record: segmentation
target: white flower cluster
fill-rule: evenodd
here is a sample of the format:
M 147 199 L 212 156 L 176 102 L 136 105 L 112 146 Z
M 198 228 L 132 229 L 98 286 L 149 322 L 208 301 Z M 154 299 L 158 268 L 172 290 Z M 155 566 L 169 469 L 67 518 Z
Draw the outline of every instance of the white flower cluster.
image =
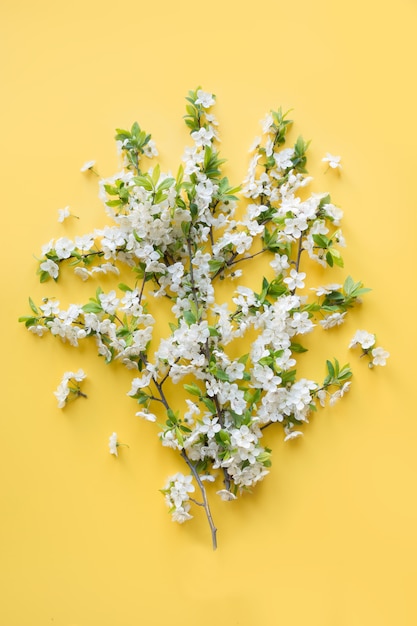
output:
M 65 372 L 59 385 L 54 394 L 58 402 L 58 408 L 64 408 L 64 407 L 70 398 L 74 398 L 86 395 L 81 392 L 80 384 L 86 377 L 85 373 L 81 368 L 76 372 L 69 371 Z
M 369 365 L 372 369 L 373 366 L 385 366 L 387 358 L 390 356 L 389 352 L 380 347 L 376 346 L 376 337 L 375 335 L 364 330 L 358 330 L 355 334 L 350 343 L 349 348 L 355 347 L 359 345 L 363 351 L 363 356 L 367 355 L 371 357 Z
M 48 332 L 77 347 L 82 340 L 93 336 L 99 353 L 108 362 L 117 360 L 135 372 L 129 395 L 141 405 L 137 415 L 158 425 L 162 445 L 176 450 L 189 469 L 189 475 L 177 473 L 162 490 L 175 522 L 190 520 L 192 502 L 204 506 L 215 546 L 216 534 L 204 482 L 223 480 L 217 493 L 221 499 L 232 500 L 255 485 L 269 472 L 272 451 L 263 444 L 264 429 L 274 424 L 282 427 L 285 442 L 300 437 L 312 411 L 341 399 L 350 388 L 350 365 L 340 365 L 336 358 L 326 361 L 327 375 L 321 383 L 297 374 L 298 357 L 307 349 L 299 342 L 316 329 L 332 329 L 339 326 L 368 289 L 348 275 L 343 284 L 331 283 L 310 288 L 308 272 L 312 260 L 325 268 L 344 267 L 340 250 L 345 244 L 340 226 L 343 214 L 327 194 L 306 191 L 312 180 L 306 170 L 308 144 L 300 136 L 292 147 L 285 146 L 291 122 L 281 110 L 271 112 L 262 123 L 263 134 L 254 143 L 248 173 L 243 184 L 246 212 L 238 211 L 239 187 L 232 187 L 223 172 L 217 147 L 217 122 L 211 111 L 216 97 L 200 88 L 188 94 L 185 120 L 193 143 L 185 151 L 177 176 L 161 172 L 159 165 L 144 169 L 141 159 L 158 155 L 151 137 L 135 123 L 130 130 L 118 129 L 116 139 L 125 165 L 120 172 L 99 182 L 100 196 L 113 223 L 72 239 L 62 236 L 44 245 L 39 263 L 40 281 L 59 280 L 65 266 L 84 280 L 131 270 L 131 285 L 122 284 L 105 292 L 100 286 L 88 302 L 61 309 L 58 299 L 45 299 L 38 308 L 30 299 L 31 315 L 21 319 L 30 331 L 40 336 Z M 170 302 L 172 315 L 167 333 L 156 343 L 153 334 L 154 319 L 151 306 L 162 299 Z M 243 272 L 246 263 L 263 254 L 270 263 L 255 290 L 245 284 Z M 375 337 L 359 331 L 350 345 L 360 344 L 375 365 L 384 363 L 388 354 L 375 346 Z M 231 286 L 228 301 L 219 301 L 216 285 L 226 280 Z M 335 170 L 340 166 L 340 158 L 327 155 L 324 160 Z M 109 441 L 110 452 L 117 456 L 117 434 L 113 433 Z M 172 394 L 172 385 L 179 385 L 186 396 Z M 198 486 L 200 501 L 189 498 Z M 82 170 L 91 171 L 95 162 L 88 162 Z
M 181 473 L 177 473 L 169 479 L 162 492 L 165 496 L 166 503 L 169 508 L 172 515 L 172 520 L 181 523 L 185 522 L 193 517 L 189 512 L 190 511 L 189 494 L 194 492 L 195 488 L 192 482 L 192 476 L 186 476 Z

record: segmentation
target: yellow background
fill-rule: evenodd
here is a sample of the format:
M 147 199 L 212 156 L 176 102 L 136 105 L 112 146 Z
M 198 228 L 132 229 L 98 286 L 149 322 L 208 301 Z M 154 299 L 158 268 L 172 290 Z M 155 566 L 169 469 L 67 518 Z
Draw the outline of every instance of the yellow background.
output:
M 2 321 L 0 552 L 0 626 L 13 626 L 254 625 L 305 626 L 412 626 L 416 625 L 417 415 L 415 410 L 416 290 L 415 146 L 417 138 L 415 78 L 417 6 L 413 0 L 352 0 L 346 4 L 332 0 L 265 1 L 261 3 L 213 0 L 207 3 L 76 0 L 71 2 L 6 0 L 0 8 L 1 99 Z M 260 132 L 258 122 L 270 108 L 294 108 L 295 132 L 311 140 L 310 161 L 319 189 L 328 191 L 345 212 L 346 271 L 374 289 L 335 342 L 326 339 L 331 354 L 351 363 L 356 375 L 351 393 L 340 404 L 315 416 L 302 439 L 283 445 L 280 432 L 267 435 L 274 454 L 272 472 L 253 494 L 233 503 L 213 502 L 220 548 L 214 553 L 203 514 L 183 526 L 172 524 L 159 491 L 168 476 L 181 468 L 175 454 L 159 446 L 154 425 L 135 419 L 135 404 L 126 395 L 132 374 L 99 361 L 92 346 L 77 350 L 47 338 L 41 340 L 27 333 L 16 318 L 27 313 L 27 296 L 58 295 L 62 302 L 87 298 L 88 288 L 70 280 L 76 292 L 37 282 L 35 256 L 49 238 L 89 231 L 103 220 L 95 178 L 78 172 L 85 160 L 96 158 L 101 175 L 111 175 L 117 168 L 113 131 L 137 120 L 156 140 L 164 167 L 175 170 L 189 137 L 182 120 L 186 91 L 200 84 L 217 94 L 223 157 L 228 157 L 230 178 L 237 183 L 243 178 L 253 137 Z M 391 355 L 387 367 L 372 371 L 345 346 L 357 327 L 372 330 Z M 83 367 L 88 374 L 84 389 L 89 396 L 60 411 L 52 394 L 64 370 Z M 320 160 L 326 151 L 343 155 L 343 173 L 324 172 Z M 128 445 L 116 459 L 108 454 L 107 441 L 113 429 Z M 58 225 L 57 209 L 69 204 L 81 220 Z

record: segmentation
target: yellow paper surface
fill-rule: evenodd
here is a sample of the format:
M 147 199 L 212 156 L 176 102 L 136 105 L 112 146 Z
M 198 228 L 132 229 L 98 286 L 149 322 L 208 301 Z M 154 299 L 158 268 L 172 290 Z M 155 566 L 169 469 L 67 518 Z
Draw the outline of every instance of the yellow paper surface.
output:
M 0 626 L 162 626 L 169 625 L 408 626 L 416 625 L 417 417 L 414 405 L 415 296 L 415 147 L 416 143 L 415 40 L 417 5 L 410 0 L 337 3 L 326 0 L 290 2 L 142 2 L 104 3 L 97 0 L 64 2 L 16 0 L 0 7 L 1 98 L 2 258 L 2 372 L 1 407 Z M 198 85 L 217 94 L 222 156 L 227 157 L 229 179 L 241 183 L 248 163 L 248 149 L 260 129 L 258 122 L 270 108 L 293 109 L 294 132 L 312 140 L 308 164 L 318 190 L 328 191 L 345 212 L 343 228 L 349 246 L 344 252 L 346 272 L 373 289 L 340 334 L 325 336 L 323 353 L 350 362 L 355 374 L 351 392 L 341 403 L 314 416 L 302 439 L 283 444 L 281 430 L 266 435 L 274 456 L 271 473 L 253 493 L 231 503 L 212 501 L 220 548 L 213 553 L 203 511 L 197 510 L 194 520 L 181 526 L 172 523 L 159 490 L 169 475 L 183 468 L 174 452 L 160 447 L 155 426 L 135 418 L 136 405 L 126 395 L 133 374 L 99 360 L 92 345 L 77 350 L 49 337 L 41 339 L 28 334 L 16 319 L 28 312 L 27 298 L 59 297 L 62 303 L 86 301 L 96 286 L 71 279 L 60 285 L 40 285 L 35 274 L 41 246 L 51 238 L 87 232 L 105 221 L 94 176 L 78 171 L 85 160 L 96 159 L 100 174 L 107 177 L 118 169 L 113 130 L 138 121 L 157 141 L 162 166 L 175 172 L 189 136 L 182 120 L 186 92 Z M 387 367 L 372 371 L 346 345 L 357 328 L 372 330 L 391 355 Z M 89 376 L 83 387 L 88 396 L 59 411 L 53 393 L 64 371 L 83 367 Z M 321 159 L 327 151 L 342 155 L 343 171 L 326 173 Z M 108 437 L 114 430 L 127 445 L 115 459 L 107 452 Z M 81 219 L 58 225 L 57 210 L 67 205 Z M 313 359 L 311 377 L 320 377 L 320 362 Z

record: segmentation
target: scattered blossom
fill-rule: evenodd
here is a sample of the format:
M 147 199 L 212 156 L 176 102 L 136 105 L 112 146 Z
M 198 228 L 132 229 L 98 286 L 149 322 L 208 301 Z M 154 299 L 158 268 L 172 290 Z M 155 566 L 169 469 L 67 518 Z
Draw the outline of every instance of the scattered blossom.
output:
M 224 489 L 217 491 L 216 494 L 219 495 L 220 499 L 224 501 L 228 501 L 235 500 L 237 499 L 236 495 L 231 492 L 231 491 Z
M 118 456 L 118 453 L 117 448 L 119 444 L 118 443 L 118 437 L 116 432 L 113 432 L 111 436 L 109 438 L 109 450 L 110 454 L 117 456 Z
M 85 172 L 93 169 L 96 163 L 96 161 L 94 160 L 88 160 L 90 161 L 85 162 L 80 169 L 81 172 Z
M 371 353 L 373 358 L 372 360 L 372 364 L 374 365 L 385 366 L 387 358 L 390 356 L 389 352 L 380 347 L 373 348 Z
M 303 432 L 301 431 L 286 429 L 286 435 L 284 439 L 284 442 L 297 438 L 303 435 Z
M 71 215 L 69 206 L 67 206 L 61 209 L 58 209 L 58 222 L 62 223 L 63 222 Z
M 64 408 L 69 399 L 81 396 L 87 397 L 81 391 L 80 384 L 86 377 L 85 373 L 81 368 L 76 372 L 69 371 L 65 372 L 59 385 L 54 394 L 58 402 L 58 408 Z
M 326 153 L 325 157 L 322 160 L 323 162 L 328 163 L 328 166 L 333 169 L 340 169 L 341 167 L 341 158 L 340 156 L 336 156 L 329 153 Z

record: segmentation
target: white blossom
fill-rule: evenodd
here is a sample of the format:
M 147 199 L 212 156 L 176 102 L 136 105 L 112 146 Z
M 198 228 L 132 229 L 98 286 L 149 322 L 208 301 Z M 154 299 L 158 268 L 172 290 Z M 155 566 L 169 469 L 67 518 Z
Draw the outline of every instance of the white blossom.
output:
M 298 272 L 294 269 L 291 269 L 288 277 L 283 280 L 287 284 L 290 291 L 293 291 L 299 288 L 302 289 L 305 285 L 304 280 L 306 277 L 306 272 Z
M 80 169 L 81 172 L 85 172 L 87 171 L 92 170 L 96 163 L 96 161 L 94 160 L 89 160 L 84 163 Z
M 71 215 L 69 206 L 67 206 L 61 209 L 58 209 L 58 222 L 62 223 L 63 222 Z
M 109 450 L 110 454 L 112 454 L 118 457 L 118 453 L 117 449 L 118 445 L 118 440 L 117 433 L 113 432 L 111 436 L 109 438 Z
M 55 262 L 50 259 L 46 260 L 40 264 L 40 269 L 45 272 L 49 274 L 53 279 L 57 278 L 59 274 L 59 267 Z
M 213 95 L 213 94 L 206 92 L 201 89 L 197 90 L 197 98 L 195 102 L 196 104 L 200 104 L 205 108 L 209 108 L 215 103 L 215 99 Z
M 349 349 L 359 344 L 363 350 L 367 350 L 375 345 L 376 338 L 375 335 L 364 330 L 358 330 L 352 339 L 349 344 Z
M 220 500 L 227 501 L 236 500 L 237 498 L 231 491 L 224 489 L 220 490 L 215 493 L 222 499 Z
M 377 348 L 372 349 L 371 353 L 373 358 L 372 360 L 372 364 L 374 365 L 385 366 L 387 358 L 389 358 L 390 354 L 390 353 L 380 347 L 375 347 Z
M 346 314 L 346 312 L 341 313 L 337 312 L 334 313 L 329 315 L 319 322 L 321 326 L 325 329 L 329 329 L 342 324 L 344 321 Z
M 322 160 L 323 162 L 328 163 L 328 166 L 333 169 L 340 169 L 341 167 L 340 160 L 341 162 L 341 157 L 339 156 L 335 156 L 327 152 L 325 156 Z
M 58 258 L 62 259 L 66 259 L 70 257 L 72 252 L 76 248 L 74 242 L 65 237 L 62 237 L 55 241 L 55 250 Z

